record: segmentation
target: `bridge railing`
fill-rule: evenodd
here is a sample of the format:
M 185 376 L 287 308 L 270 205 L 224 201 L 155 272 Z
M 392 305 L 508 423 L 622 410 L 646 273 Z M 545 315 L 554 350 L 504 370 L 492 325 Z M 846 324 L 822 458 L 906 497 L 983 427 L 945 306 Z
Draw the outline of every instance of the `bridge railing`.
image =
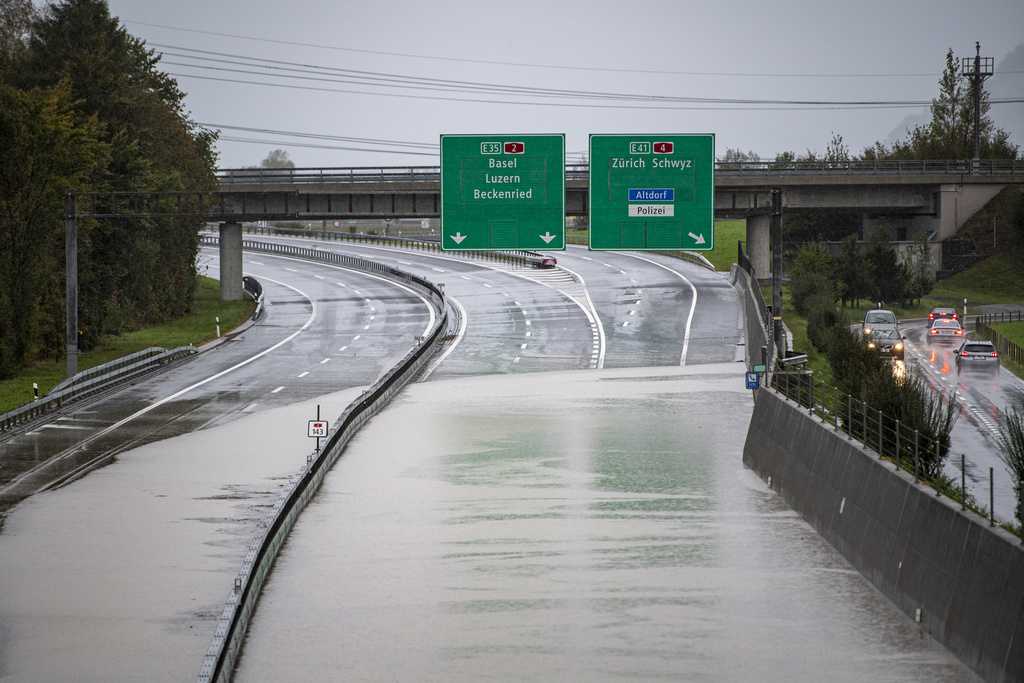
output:
M 1024 174 L 1024 160 L 990 160 L 855 160 L 833 161 L 824 160 L 804 161 L 716 161 L 716 174 L 724 176 L 857 175 L 1007 175 Z M 437 183 L 440 179 L 440 166 L 409 166 L 401 167 L 273 168 L 219 169 L 216 175 L 221 185 L 242 184 L 277 184 L 376 183 L 382 182 Z M 589 171 L 588 164 L 573 163 L 565 165 L 566 180 L 587 180 Z

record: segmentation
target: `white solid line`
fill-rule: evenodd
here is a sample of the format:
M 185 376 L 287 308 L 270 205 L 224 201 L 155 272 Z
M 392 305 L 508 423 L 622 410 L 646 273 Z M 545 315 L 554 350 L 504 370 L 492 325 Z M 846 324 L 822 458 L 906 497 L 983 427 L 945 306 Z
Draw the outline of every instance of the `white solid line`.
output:
M 634 254 L 623 254 L 625 255 L 642 260 L 669 271 L 679 277 L 690 287 L 693 298 L 692 305 L 688 314 L 684 334 L 684 341 L 681 355 L 680 366 L 685 366 L 690 337 L 691 326 L 697 303 L 697 291 L 695 287 L 684 275 L 673 269 L 644 257 Z M 639 295 L 641 290 L 637 290 Z

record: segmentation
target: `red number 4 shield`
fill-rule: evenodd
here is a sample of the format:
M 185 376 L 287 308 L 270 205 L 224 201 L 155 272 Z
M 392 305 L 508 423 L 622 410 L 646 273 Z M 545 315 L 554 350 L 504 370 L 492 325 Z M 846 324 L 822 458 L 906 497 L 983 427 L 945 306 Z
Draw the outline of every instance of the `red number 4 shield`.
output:
M 674 147 L 674 142 L 657 142 L 653 143 L 653 153 L 660 154 L 672 154 Z

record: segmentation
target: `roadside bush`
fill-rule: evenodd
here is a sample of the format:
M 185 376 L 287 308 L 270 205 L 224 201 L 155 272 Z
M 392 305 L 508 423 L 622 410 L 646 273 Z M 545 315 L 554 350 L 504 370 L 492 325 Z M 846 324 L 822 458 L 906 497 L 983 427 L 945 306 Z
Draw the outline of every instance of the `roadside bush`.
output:
M 1021 488 L 1024 483 L 1024 415 L 1015 408 L 1011 412 L 1004 415 L 999 431 L 1001 450 L 1000 457 L 1006 466 L 1012 482 L 1016 500 L 1015 509 L 1015 518 L 1024 525 L 1024 512 L 1021 508 Z
M 808 338 L 817 350 L 828 355 L 829 349 L 833 345 L 833 341 L 840 333 L 845 332 L 849 337 L 849 327 L 846 316 L 828 296 L 816 295 L 808 303 L 808 310 L 806 314 Z M 843 341 L 837 339 L 835 343 Z
M 799 315 L 807 318 L 812 307 L 824 302 L 834 307 L 838 300 L 836 283 L 834 279 L 819 272 L 805 271 L 793 274 L 790 279 L 789 288 L 793 305 Z
M 959 414 L 959 405 L 954 399 L 935 392 L 920 377 L 896 376 L 890 363 L 868 348 L 860 334 L 851 331 L 849 323 L 841 310 L 824 296 L 814 299 L 808 317 L 807 333 L 810 340 L 825 356 L 831 366 L 836 385 L 840 392 L 865 402 L 874 410 L 879 410 L 888 417 L 899 421 L 903 428 L 910 431 L 917 430 L 925 444 L 938 443 L 938 450 L 931 446 L 919 450 L 918 459 L 922 474 L 932 479 L 939 476 L 950 447 L 949 434 Z M 914 456 L 913 441 L 901 441 L 901 459 L 912 460 Z M 857 430 L 867 428 L 861 424 Z

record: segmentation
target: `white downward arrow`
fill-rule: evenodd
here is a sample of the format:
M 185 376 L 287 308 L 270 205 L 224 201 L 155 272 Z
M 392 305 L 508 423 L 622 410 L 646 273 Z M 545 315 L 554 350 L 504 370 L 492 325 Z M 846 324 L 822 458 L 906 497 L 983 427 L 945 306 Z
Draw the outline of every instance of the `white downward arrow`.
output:
M 693 238 L 696 244 L 705 244 L 705 239 L 703 235 L 697 235 L 689 231 L 689 236 Z
M 556 235 L 554 235 L 550 234 L 550 231 L 545 231 L 547 232 L 543 235 L 539 235 L 541 236 L 539 237 L 545 241 L 545 243 L 550 243 L 554 238 L 555 240 Z
M 455 241 L 456 244 L 460 244 L 467 236 L 462 235 L 461 231 L 450 237 Z

